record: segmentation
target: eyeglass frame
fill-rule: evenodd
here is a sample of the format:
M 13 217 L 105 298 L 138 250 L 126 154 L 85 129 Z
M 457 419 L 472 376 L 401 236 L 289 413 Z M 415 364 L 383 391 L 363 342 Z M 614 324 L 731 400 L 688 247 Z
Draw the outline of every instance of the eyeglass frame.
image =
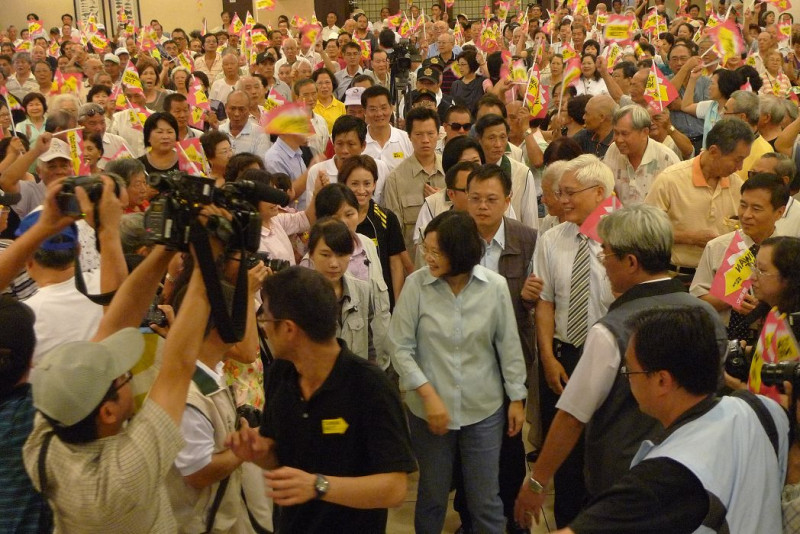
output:
M 600 184 L 596 184 L 574 191 L 569 192 L 558 190 L 554 190 L 553 193 L 556 198 L 559 199 L 563 196 L 565 196 L 570 200 L 577 194 L 600 186 Z
M 775 276 L 780 276 L 780 273 L 778 272 L 769 273 L 762 270 L 755 264 L 751 264 L 752 274 L 760 278 L 765 277 L 765 278 Z
M 472 128 L 473 124 L 472 122 L 462 123 L 453 122 L 445 123 L 448 127 L 449 125 L 451 129 L 455 131 L 468 131 Z
M 620 374 L 624 376 L 629 379 L 630 375 L 639 374 L 644 374 L 648 375 L 653 373 L 654 371 L 629 371 L 627 365 L 622 365 L 619 370 Z

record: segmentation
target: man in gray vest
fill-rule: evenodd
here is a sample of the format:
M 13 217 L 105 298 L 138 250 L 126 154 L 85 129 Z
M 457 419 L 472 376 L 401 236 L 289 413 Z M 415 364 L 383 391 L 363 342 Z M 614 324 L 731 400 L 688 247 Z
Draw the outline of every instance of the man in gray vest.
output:
M 626 321 L 641 310 L 667 306 L 688 306 L 701 308 L 707 311 L 724 349 L 725 329 L 712 307 L 688 294 L 684 285 L 667 275 L 673 241 L 671 224 L 663 212 L 648 205 L 636 205 L 619 210 L 601 219 L 598 230 L 603 243 L 599 257 L 604 267 L 614 293 L 620 295 L 609 308 L 608 314 L 590 328 L 581 358 L 557 404 L 557 413 L 547 435 L 541 454 L 531 470 L 531 477 L 523 481 L 517 500 L 515 516 L 520 524 L 530 523 L 528 514 L 532 513 L 538 522 L 539 511 L 545 499 L 544 490 L 585 429 L 585 477 L 588 494 L 593 497 L 608 489 L 628 471 L 632 459 L 642 441 L 652 436 L 658 428 L 658 421 L 639 411 L 627 379 L 620 371 L 630 334 Z

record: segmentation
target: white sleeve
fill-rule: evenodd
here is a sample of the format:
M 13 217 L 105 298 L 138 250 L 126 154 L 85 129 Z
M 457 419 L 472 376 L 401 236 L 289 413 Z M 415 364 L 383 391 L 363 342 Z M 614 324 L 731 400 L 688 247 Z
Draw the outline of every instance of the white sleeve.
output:
M 200 412 L 188 404 L 182 416 L 181 427 L 181 433 L 186 444 L 176 457 L 175 464 L 182 476 L 190 476 L 211 463 L 214 447 L 214 430 L 210 421 Z
M 589 331 L 584 347 L 584 352 L 569 380 L 565 389 L 555 407 L 570 414 L 583 423 L 587 423 L 606 399 L 616 379 L 621 363 L 621 356 L 615 338 L 607 328 L 600 324 L 595 324 Z
M 697 118 L 703 119 L 708 114 L 713 103 L 713 100 L 708 100 L 704 101 L 696 103 L 696 109 L 695 114 Z
M 523 197 L 520 206 L 522 213 L 519 214 L 521 222 L 527 226 L 538 230 L 539 223 L 535 181 L 529 169 L 526 174 L 526 181 L 524 189 L 522 193 Z
M 708 243 L 704 249 L 689 290 L 690 294 L 696 297 L 700 297 L 709 293 L 713 280 L 720 265 L 713 265 L 713 253 L 711 243 Z
M 309 169 L 307 174 L 306 195 L 307 195 L 306 202 L 309 207 L 313 201 L 313 193 L 315 185 L 319 172 L 319 165 L 315 164 Z
M 555 281 L 550 273 L 549 266 L 549 255 L 547 234 L 541 239 L 537 239 L 533 257 L 533 273 L 543 279 L 543 287 L 540 294 L 540 298 L 549 302 L 555 302 Z

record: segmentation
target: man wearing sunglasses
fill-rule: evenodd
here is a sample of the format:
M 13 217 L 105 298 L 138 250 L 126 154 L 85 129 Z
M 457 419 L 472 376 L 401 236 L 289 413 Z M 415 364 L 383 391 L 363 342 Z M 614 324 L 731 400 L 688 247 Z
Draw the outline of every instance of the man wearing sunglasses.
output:
M 84 128 L 83 134 L 85 138 L 91 134 L 96 133 L 102 136 L 103 142 L 103 156 L 98 163 L 99 169 L 105 169 L 106 164 L 113 159 L 119 154 L 120 149 L 124 148 L 129 151 L 123 138 L 118 135 L 106 132 L 107 125 L 104 114 L 105 110 L 100 104 L 94 103 L 82 104 L 78 111 L 78 124 Z
M 443 127 L 445 134 L 444 138 L 440 139 L 437 145 L 436 152 L 441 155 L 444 147 L 452 138 L 463 136 L 468 134 L 473 124 L 471 114 L 467 108 L 459 105 L 454 105 L 446 111 L 444 118 Z
M 626 322 L 641 310 L 667 306 L 684 306 L 703 309 L 716 331 L 721 356 L 726 346 L 724 327 L 712 307 L 688 294 L 682 283 L 672 278 L 668 274 L 673 235 L 669 218 L 660 210 L 652 206 L 638 205 L 619 210 L 601 219 L 599 233 L 603 242 L 601 250 L 596 256 L 604 268 L 614 293 L 620 295 L 610 306 L 608 313 L 590 328 L 584 346 L 583 355 L 573 371 L 557 405 L 557 411 L 538 459 L 532 468 L 530 478 L 524 480 L 517 500 L 516 519 L 523 526 L 530 525 L 530 514 L 538 523 L 540 510 L 545 497 L 544 489 L 584 433 L 585 480 L 589 496 L 594 497 L 607 490 L 627 473 L 632 459 L 642 441 L 653 437 L 658 427 L 657 420 L 639 411 L 626 377 L 620 372 L 630 333 Z

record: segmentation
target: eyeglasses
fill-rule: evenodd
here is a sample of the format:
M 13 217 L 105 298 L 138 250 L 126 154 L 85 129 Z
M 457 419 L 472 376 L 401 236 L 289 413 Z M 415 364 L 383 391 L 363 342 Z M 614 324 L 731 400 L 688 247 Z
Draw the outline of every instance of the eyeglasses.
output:
M 465 123 L 450 122 L 452 123 L 445 123 L 449 125 L 452 130 L 459 131 L 459 130 L 468 131 L 471 129 L 472 125 L 473 124 L 469 122 Z
M 607 252 L 609 253 L 603 252 L 598 252 L 596 256 L 598 260 L 602 263 L 608 257 L 612 256 L 616 256 L 617 254 L 613 252 Z
M 554 193 L 555 197 L 560 199 L 563 196 L 571 200 L 573 196 L 577 194 L 594 188 L 599 187 L 599 185 L 593 185 L 588 187 L 574 191 L 567 191 L 555 190 Z
M 465 192 L 467 192 L 466 188 L 463 188 L 451 187 L 447 189 L 457 192 L 467 193 Z
M 776 276 L 780 274 L 776 272 L 770 273 L 765 271 L 759 268 L 755 265 L 752 265 L 753 274 L 759 277 L 759 278 L 763 277 L 767 277 Z
M 637 374 L 651 374 L 651 371 L 632 371 L 628 370 L 627 366 L 624 365 L 620 367 L 620 374 L 628 378 L 632 375 Z
M 429 249 L 423 242 L 420 246 L 424 256 L 430 255 L 433 259 L 438 261 L 441 257 L 442 255 L 440 251 Z
M 468 197 L 468 202 L 477 206 L 479 206 L 485 203 L 488 206 L 496 206 L 501 202 L 501 198 L 497 197 L 488 197 L 486 198 L 475 196 Z

